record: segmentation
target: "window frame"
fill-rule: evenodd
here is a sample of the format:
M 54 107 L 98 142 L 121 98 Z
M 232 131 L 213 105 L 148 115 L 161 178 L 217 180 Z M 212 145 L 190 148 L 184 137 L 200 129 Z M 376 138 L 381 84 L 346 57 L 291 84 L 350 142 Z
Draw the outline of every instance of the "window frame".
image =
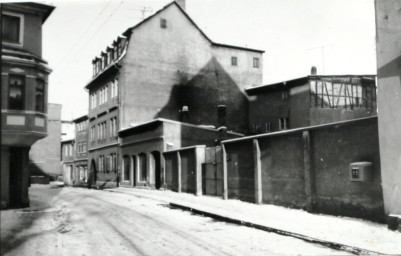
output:
M 232 56 L 231 59 L 231 66 L 238 66 L 238 57 L 236 56 Z
M 3 10 L 2 15 L 18 17 L 20 19 L 19 30 L 19 38 L 18 42 L 5 41 L 4 36 L 3 39 L 3 43 L 5 44 L 17 46 L 23 46 L 24 38 L 24 16 L 25 15 L 16 13 L 5 11 L 4 12 Z M 2 23 L 3 25 L 3 22 Z
M 46 90 L 46 84 L 44 80 L 42 79 L 36 79 L 35 90 L 35 111 L 38 112 L 45 113 L 45 108 L 46 110 L 45 104 L 46 106 L 45 98 L 46 98 L 45 94 Z M 39 109 L 38 111 L 37 104 L 38 104 L 36 96 L 37 96 L 38 90 L 38 85 L 41 84 L 43 85 L 42 92 L 42 97 L 41 101 L 42 105 L 42 109 Z
M 26 77 L 25 75 L 9 74 L 8 79 L 8 85 L 7 104 L 7 108 L 10 110 L 25 110 L 26 104 L 25 100 L 26 82 Z M 21 78 L 22 82 L 21 89 L 21 104 L 22 104 L 20 108 L 11 108 L 10 105 L 10 97 L 11 83 L 11 79 L 17 77 Z
M 256 57 L 253 57 L 253 68 L 260 68 L 260 59 Z

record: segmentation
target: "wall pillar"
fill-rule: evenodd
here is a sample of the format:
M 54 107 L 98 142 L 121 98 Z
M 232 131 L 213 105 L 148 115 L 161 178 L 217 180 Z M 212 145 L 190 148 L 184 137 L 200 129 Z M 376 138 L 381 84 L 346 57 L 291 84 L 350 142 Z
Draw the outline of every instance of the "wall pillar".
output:
M 196 195 L 198 196 L 202 195 L 202 165 L 205 161 L 205 147 L 196 147 L 195 150 L 195 155 L 196 173 Z
M 178 175 L 177 173 L 178 181 L 178 192 L 181 193 L 182 191 L 181 173 L 182 169 L 181 164 L 181 158 L 180 153 L 181 152 L 177 151 L 177 169 Z
M 260 150 L 259 143 L 258 139 L 254 139 L 253 142 L 253 146 L 254 166 L 254 172 L 255 192 L 255 203 L 258 204 L 262 204 L 262 179 L 261 160 L 261 155 Z
M 226 200 L 228 199 L 228 181 L 227 164 L 227 155 L 226 151 L 225 144 L 222 144 L 222 153 L 223 175 L 223 199 Z
M 307 130 L 303 132 L 303 140 L 304 148 L 303 146 L 304 160 L 304 184 L 306 199 L 306 210 L 310 212 L 313 211 L 314 205 L 314 197 L 315 183 L 313 167 L 312 153 L 311 146 L 310 136 L 310 132 L 311 131 Z

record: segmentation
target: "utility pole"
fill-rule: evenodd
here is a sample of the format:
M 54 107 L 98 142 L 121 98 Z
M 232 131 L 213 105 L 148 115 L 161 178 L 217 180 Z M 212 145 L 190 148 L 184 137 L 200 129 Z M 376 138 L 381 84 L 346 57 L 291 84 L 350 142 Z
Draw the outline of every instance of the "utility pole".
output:
M 325 72 L 324 67 L 324 50 L 325 48 L 333 46 L 333 44 L 329 44 L 331 45 L 322 45 L 317 47 L 309 48 L 305 49 L 308 50 L 321 49 L 322 67 L 322 74 L 324 75 Z

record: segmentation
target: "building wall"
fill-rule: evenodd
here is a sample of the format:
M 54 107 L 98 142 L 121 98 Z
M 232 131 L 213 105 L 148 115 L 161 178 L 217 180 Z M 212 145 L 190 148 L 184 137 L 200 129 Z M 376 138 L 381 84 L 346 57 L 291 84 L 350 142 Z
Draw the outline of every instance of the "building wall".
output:
M 61 140 L 60 142 L 61 134 L 61 105 L 49 103 L 48 106 L 48 120 L 47 118 L 48 136 L 45 138 L 40 140 L 33 144 L 29 153 L 29 157 L 30 161 L 29 166 L 31 176 L 57 176 L 62 174 L 61 158 L 60 154 Z
M 244 201 L 255 202 L 255 192 L 254 167 L 252 141 L 245 141 L 241 143 L 234 143 L 226 147 L 227 157 L 227 176 L 228 198 L 244 200 Z
M 365 76 L 368 78 L 363 80 L 360 76 L 328 76 L 320 77 L 318 76 L 310 78 L 302 84 L 297 84 L 288 88 L 282 85 L 276 89 L 272 89 L 267 91 L 253 92 L 251 97 L 249 110 L 250 114 L 250 124 L 254 133 L 261 133 L 269 131 L 267 128 L 269 121 L 271 125 L 271 131 L 275 131 L 279 130 L 279 118 L 289 117 L 289 128 L 295 128 L 311 126 L 349 120 L 377 115 L 375 93 L 374 76 Z M 320 103 L 315 106 L 312 100 L 313 95 L 311 89 L 315 85 L 315 81 L 319 82 L 322 87 L 321 81 L 325 81 L 326 85 L 345 83 L 349 84 L 352 77 L 352 85 L 362 85 L 364 94 L 367 86 L 371 88 L 374 99 L 369 102 L 369 107 L 363 106 L 359 108 L 329 107 L 327 102 L 324 103 L 324 107 L 320 107 Z M 319 102 L 323 99 L 319 95 Z M 326 93 L 325 88 L 321 89 Z
M 401 40 L 400 36 L 401 30 L 401 12 L 400 14 L 401 4 L 399 0 L 390 0 L 388 1 L 375 1 L 376 7 L 377 58 L 378 88 L 379 133 L 383 191 L 385 210 L 386 214 L 396 214 L 401 215 L 401 138 L 400 132 L 401 130 L 401 65 Z
M 384 218 L 380 171 L 380 165 L 377 124 L 377 118 L 371 118 L 363 119 L 319 127 L 310 127 L 300 130 L 276 133 L 272 133 L 265 136 L 244 138 L 244 140 L 223 142 L 227 156 L 228 198 L 236 198 L 247 201 L 267 203 L 306 209 L 312 211 L 363 218 L 382 222 Z M 351 181 L 349 165 L 354 162 L 362 162 L 367 161 L 373 163 L 373 179 L 363 182 Z M 261 188 L 256 186 L 258 169 L 254 161 L 260 161 Z M 255 152 L 255 140 L 260 150 L 260 158 Z M 257 196 L 259 188 L 262 192 Z
M 106 170 L 107 162 L 107 157 L 112 154 L 116 154 L 118 160 L 118 153 L 119 149 L 117 144 L 111 144 L 109 145 L 89 152 L 88 162 L 89 166 L 88 169 L 90 173 L 89 175 L 94 175 L 96 181 L 95 185 L 102 188 L 109 187 L 116 187 L 118 182 L 118 164 L 116 167 L 117 169 L 114 171 Z M 106 168 L 102 171 L 99 170 L 99 156 L 104 156 L 105 160 L 104 164 Z
M 227 54 L 223 61 L 231 61 L 231 53 L 213 49 L 210 42 L 193 25 L 181 12 L 174 4 L 169 7 L 135 29 L 130 38 L 126 55 L 122 62 L 122 67 L 120 71 L 121 115 L 121 129 L 128 128 L 130 123 L 138 124 L 159 117 L 175 120 L 180 120 L 179 111 L 184 105 L 189 107 L 189 122 L 196 124 L 217 125 L 217 105 L 225 103 L 227 110 L 227 128 L 237 131 L 245 130 L 247 126 L 247 101 L 241 90 L 239 83 L 248 79 L 247 72 L 238 72 L 244 74 L 236 78 L 220 63 L 223 55 Z M 167 29 L 160 28 L 160 18 L 165 18 L 167 22 Z M 251 76 L 249 84 L 259 82 Z M 261 72 L 259 68 L 260 76 L 261 82 Z
M 311 132 L 311 136 L 314 168 L 315 174 L 316 210 L 326 213 L 360 217 L 368 219 L 383 220 L 383 203 L 380 170 L 380 160 L 377 118 L 338 128 L 334 127 L 327 129 L 319 129 Z M 349 181 L 349 164 L 355 162 L 361 162 L 366 161 L 373 163 L 373 179 L 368 182 L 355 182 Z
M 305 206 L 304 180 L 303 151 L 303 144 L 302 137 L 297 134 L 286 134 L 286 135 L 270 137 L 259 140 L 261 154 L 262 176 L 262 183 L 263 203 L 270 204 L 290 206 L 292 207 L 301 208 Z

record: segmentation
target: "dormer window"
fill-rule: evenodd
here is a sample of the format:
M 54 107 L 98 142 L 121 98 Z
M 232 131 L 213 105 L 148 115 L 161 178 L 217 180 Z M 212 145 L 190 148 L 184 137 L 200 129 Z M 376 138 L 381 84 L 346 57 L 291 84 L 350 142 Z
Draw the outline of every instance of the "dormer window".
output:
M 166 19 L 162 18 L 160 20 L 160 27 L 164 29 L 167 28 L 167 23 Z
M 112 53 L 110 49 L 107 54 L 107 62 L 109 65 L 112 61 Z
M 2 20 L 2 40 L 7 43 L 18 44 L 22 45 L 23 39 L 23 32 L 24 16 L 22 15 L 5 12 L 3 12 L 1 16 Z

